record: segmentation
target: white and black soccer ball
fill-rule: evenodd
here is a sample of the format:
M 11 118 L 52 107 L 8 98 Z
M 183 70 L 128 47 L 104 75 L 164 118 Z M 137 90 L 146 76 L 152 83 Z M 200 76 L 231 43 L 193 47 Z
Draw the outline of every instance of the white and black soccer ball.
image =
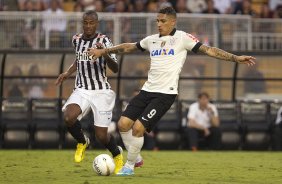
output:
M 107 154 L 101 154 L 94 158 L 93 165 L 92 165 L 94 170 L 98 175 L 107 176 L 108 176 L 113 173 L 115 168 L 115 164 L 113 158 Z

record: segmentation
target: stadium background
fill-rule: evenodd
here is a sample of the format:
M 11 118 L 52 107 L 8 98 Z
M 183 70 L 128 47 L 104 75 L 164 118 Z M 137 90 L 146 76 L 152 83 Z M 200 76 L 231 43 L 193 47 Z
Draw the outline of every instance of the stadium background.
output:
M 261 8 L 269 1 L 263 0 L 252 0 L 252 15 L 183 13 L 179 14 L 177 28 L 193 34 L 206 44 L 224 49 L 239 54 L 251 55 L 257 58 L 257 65 L 252 72 L 245 66 L 219 61 L 203 55 L 198 55 L 190 53 L 181 73 L 178 98 L 167 114 L 163 117 L 155 131 L 156 144 L 159 149 L 187 149 L 186 139 L 183 133 L 186 123 L 186 116 L 190 104 L 196 100 L 198 92 L 203 91 L 210 93 L 213 101 L 219 109 L 221 122 L 223 149 L 271 150 L 271 132 L 278 108 L 282 105 L 282 74 L 281 70 L 282 30 L 281 9 L 279 5 L 270 17 L 261 17 Z M 62 121 L 61 107 L 73 90 L 74 82 L 73 78 L 67 80 L 61 87 L 57 87 L 53 84 L 57 76 L 68 68 L 73 61 L 74 57 L 70 40 L 75 33 L 81 32 L 81 20 L 82 12 L 74 12 L 81 1 L 59 1 L 59 6 L 64 12 L 59 15 L 45 15 L 43 4 L 34 3 L 36 12 L 30 11 L 16 11 L 21 9 L 21 4 L 16 1 L 1 1 L 0 16 L 0 35 L 1 105 L 0 144 L 1 148 L 74 148 L 75 143 L 66 131 Z M 100 23 L 98 30 L 112 38 L 114 44 L 138 41 L 146 36 L 157 32 L 155 24 L 155 14 L 147 9 L 151 3 L 158 7 L 171 4 L 176 6 L 177 1 L 148 1 L 141 10 L 137 9 L 142 5 L 135 3 L 141 1 L 104 1 L 105 8 L 99 13 Z M 113 89 L 117 94 L 117 99 L 113 121 L 116 122 L 123 108 L 136 90 L 140 89 L 146 78 L 149 67 L 149 58 L 147 54 L 136 53 L 119 57 L 120 71 L 116 75 L 108 71 L 109 79 Z M 83 129 L 94 139 L 92 132 L 92 120 L 91 115 L 83 120 Z M 53 31 L 43 27 L 44 23 L 62 26 L 63 31 Z M 101 148 L 97 142 L 93 141 L 92 147 Z M 125 3 L 130 3 L 122 9 L 116 8 Z M 255 91 L 248 91 L 246 86 L 252 86 Z

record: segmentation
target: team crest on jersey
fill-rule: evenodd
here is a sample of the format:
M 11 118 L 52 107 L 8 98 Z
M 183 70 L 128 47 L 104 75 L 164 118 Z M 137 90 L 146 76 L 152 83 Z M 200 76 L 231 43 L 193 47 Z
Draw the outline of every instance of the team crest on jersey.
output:
M 176 38 L 171 38 L 170 40 L 170 44 L 171 46 L 175 45 L 176 41 Z
M 174 55 L 174 49 L 160 49 L 156 50 L 152 50 L 151 52 L 151 56 L 155 56 L 168 55 Z
M 166 43 L 166 41 L 162 41 L 161 43 L 161 47 L 164 47 Z

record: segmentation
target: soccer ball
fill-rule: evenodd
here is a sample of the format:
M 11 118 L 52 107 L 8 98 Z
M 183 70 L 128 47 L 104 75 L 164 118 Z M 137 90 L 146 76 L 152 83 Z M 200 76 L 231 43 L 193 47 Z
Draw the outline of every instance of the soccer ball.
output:
M 111 157 L 107 154 L 101 154 L 94 158 L 93 165 L 92 165 L 94 170 L 98 175 L 107 176 L 108 176 L 113 173 L 115 168 L 115 164 L 112 157 Z

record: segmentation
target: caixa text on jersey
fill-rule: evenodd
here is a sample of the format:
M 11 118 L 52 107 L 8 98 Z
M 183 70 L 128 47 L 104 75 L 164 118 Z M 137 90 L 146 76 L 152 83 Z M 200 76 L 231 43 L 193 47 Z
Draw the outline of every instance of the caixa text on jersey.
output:
M 155 56 L 168 55 L 174 55 L 174 49 L 160 49 L 156 50 L 152 50 L 151 52 L 151 56 Z

